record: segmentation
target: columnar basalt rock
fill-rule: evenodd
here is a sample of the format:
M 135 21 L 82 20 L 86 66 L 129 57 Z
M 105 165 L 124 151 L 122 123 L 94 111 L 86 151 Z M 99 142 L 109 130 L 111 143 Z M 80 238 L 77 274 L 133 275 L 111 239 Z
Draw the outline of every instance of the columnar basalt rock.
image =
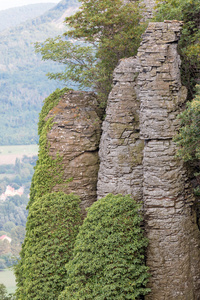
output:
M 194 199 L 186 169 L 182 161 L 176 158 L 176 146 L 173 141 L 173 137 L 180 126 L 177 117 L 186 101 L 187 93 L 186 88 L 181 85 L 180 72 L 180 60 L 177 50 L 178 40 L 180 36 L 182 22 L 168 21 L 161 23 L 150 23 L 144 35 L 136 58 L 123 59 L 114 72 L 114 86 L 109 98 L 100 146 L 100 166 L 98 182 L 98 197 L 103 196 L 110 192 L 115 193 L 130 194 L 143 200 L 144 206 L 145 228 L 149 243 L 147 254 L 147 264 L 150 268 L 151 276 L 149 286 L 152 290 L 150 294 L 146 296 L 146 300 L 200 300 L 200 236 L 196 221 L 196 216 L 193 207 Z M 132 153 L 137 163 L 133 165 Z M 135 144 L 139 145 L 136 152 Z
M 139 139 L 139 110 L 140 104 L 137 98 L 135 89 L 138 70 L 138 62 L 136 58 L 130 58 L 125 60 L 121 60 L 114 73 L 114 86 L 109 96 L 106 113 L 106 117 L 103 123 L 103 134 L 102 134 L 99 154 L 101 162 L 99 171 L 98 190 L 98 198 L 102 197 L 109 193 L 117 194 L 119 193 L 126 194 L 130 194 L 138 199 L 142 199 L 142 153 L 144 142 Z
M 138 52 L 138 56 L 141 67 L 141 71 L 137 78 L 139 87 L 138 96 L 140 103 L 140 138 L 145 140 L 143 156 L 143 198 L 147 237 L 149 238 L 149 245 L 147 255 L 147 260 L 152 276 L 149 284 L 152 291 L 145 299 L 158 300 L 166 299 L 173 300 L 200 299 L 200 237 L 193 208 L 194 199 L 183 162 L 175 157 L 176 147 L 172 140 L 179 126 L 177 116 L 186 100 L 187 90 L 181 85 L 180 70 L 180 58 L 176 50 L 181 28 L 181 22 L 169 22 L 163 23 L 150 23 L 143 37 L 143 41 Z
M 50 146 L 49 151 L 50 156 L 54 157 L 55 159 L 58 152 L 63 158 L 62 164 L 65 168 L 64 169 L 63 182 L 72 177 L 74 179 L 67 184 L 59 184 L 54 187 L 52 191 L 63 191 L 70 194 L 72 192 L 80 196 L 81 200 L 81 207 L 83 215 L 85 215 L 85 208 L 90 206 L 96 199 L 96 192 L 97 176 L 99 165 L 98 151 L 101 132 L 101 117 L 102 111 L 98 109 L 98 105 L 95 94 L 91 92 L 81 92 L 71 91 L 63 96 L 58 105 L 53 108 L 48 115 L 47 118 L 53 117 L 53 125 L 47 136 L 48 142 Z

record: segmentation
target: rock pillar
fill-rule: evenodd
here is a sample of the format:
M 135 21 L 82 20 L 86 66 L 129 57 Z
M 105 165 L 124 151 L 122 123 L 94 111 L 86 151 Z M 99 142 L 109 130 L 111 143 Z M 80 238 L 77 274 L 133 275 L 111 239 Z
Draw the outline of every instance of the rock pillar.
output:
M 118 194 L 130 194 L 138 199 L 142 200 L 142 179 L 143 175 L 142 164 L 144 142 L 139 139 L 139 113 L 140 103 L 137 99 L 136 92 L 136 81 L 139 70 L 138 62 L 136 58 L 128 58 L 130 59 L 121 60 L 114 72 L 113 88 L 109 96 L 108 100 L 105 120 L 102 127 L 103 131 L 101 139 L 99 155 L 101 163 L 98 178 L 98 198 L 102 197 L 109 193 Z
M 73 177 L 73 180 L 67 184 L 56 185 L 53 189 L 53 191 L 63 191 L 67 193 L 74 193 L 80 196 L 82 213 L 85 215 L 85 208 L 90 206 L 96 199 L 96 192 L 97 176 L 99 165 L 98 151 L 101 132 L 101 110 L 98 109 L 98 104 L 94 93 L 90 92 L 71 91 L 65 94 L 61 99 L 57 106 L 52 109 L 48 115 L 47 118 L 53 117 L 53 125 L 47 136 L 50 147 L 49 150 L 49 154 L 55 158 L 58 152 L 63 158 L 64 172 L 63 181 Z
M 187 89 L 181 85 L 180 70 L 180 59 L 177 49 L 182 23 L 177 21 L 167 21 L 160 23 L 150 23 L 144 35 L 136 58 L 122 59 L 114 73 L 114 85 L 109 97 L 105 120 L 103 124 L 103 132 L 100 145 L 100 166 L 98 184 L 98 196 L 101 197 L 111 192 L 115 193 L 129 194 L 144 201 L 144 213 L 145 229 L 149 242 L 147 253 L 147 264 L 150 268 L 151 277 L 149 283 L 152 292 L 146 296 L 146 300 L 200 300 L 200 236 L 196 221 L 196 215 L 193 208 L 194 199 L 186 169 L 182 161 L 176 158 L 176 146 L 173 141 L 173 137 L 180 126 L 177 117 L 186 101 Z
M 186 99 L 187 91 L 181 84 L 180 71 L 180 60 L 177 50 L 177 45 L 181 27 L 181 22 L 171 22 L 162 23 L 150 23 L 143 37 L 143 41 L 137 54 L 142 68 L 137 80 L 139 88 L 138 97 L 140 101 L 140 138 L 145 141 L 143 156 L 143 196 L 145 220 L 145 227 L 149 243 L 147 255 L 147 264 L 150 268 L 151 276 L 149 285 L 152 291 L 145 299 L 152 300 L 185 300 L 200 299 L 200 237 L 193 208 L 194 200 L 183 162 L 176 158 L 176 145 L 172 142 L 179 125 L 176 117 Z

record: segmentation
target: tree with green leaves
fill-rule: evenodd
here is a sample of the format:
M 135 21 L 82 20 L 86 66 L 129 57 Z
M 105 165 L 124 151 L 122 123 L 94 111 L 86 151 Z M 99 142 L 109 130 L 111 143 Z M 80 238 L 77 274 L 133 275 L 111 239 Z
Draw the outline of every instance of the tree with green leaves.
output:
M 16 298 L 11 294 L 8 295 L 7 292 L 6 287 L 5 285 L 0 283 L 0 299 L 3 300 L 13 300 Z
M 150 291 L 146 286 L 149 276 L 148 269 L 145 265 L 145 250 L 148 243 L 144 235 L 141 225 L 142 219 L 139 211 L 141 206 L 134 201 L 130 196 L 114 195 L 110 194 L 96 202 L 88 209 L 88 213 L 76 239 L 75 245 L 72 259 L 66 264 L 67 274 L 67 278 L 64 292 L 59 296 L 59 300 L 67 300 L 65 299 L 76 300 L 97 299 L 102 300 L 107 299 L 111 300 L 124 299 L 138 299 Z
M 181 157 L 185 161 L 200 161 L 200 85 L 196 85 L 196 94 L 194 98 L 191 102 L 187 101 L 186 109 L 178 116 L 181 122 L 181 126 L 177 134 L 174 139 L 178 147 L 177 156 Z M 200 187 L 199 183 L 200 175 L 200 170 L 197 162 L 196 167 L 196 171 L 194 175 L 198 178 L 197 181 L 197 185 L 194 191 L 196 195 L 200 196 Z
M 40 52 L 44 60 L 51 60 L 66 64 L 66 72 L 53 74 L 53 73 L 48 74 L 50 79 L 60 79 L 66 81 L 75 81 L 79 86 L 79 88 L 89 88 L 97 92 L 101 102 L 105 102 L 111 88 L 113 71 L 117 64 L 119 59 L 135 55 L 139 46 L 141 35 L 145 28 L 144 24 L 140 23 L 141 17 L 141 10 L 139 7 L 139 1 L 129 1 L 125 3 L 123 0 L 83 0 L 79 11 L 73 16 L 66 18 L 66 23 L 71 29 L 65 33 L 66 41 L 59 37 L 55 39 L 48 39 L 44 44 L 36 43 L 36 52 Z
M 17 289 L 16 293 L 17 299 L 24 300 L 30 299 L 39 300 L 53 300 L 57 299 L 59 295 L 65 286 L 66 276 L 67 272 L 65 266 L 71 257 L 74 244 L 77 233 L 82 222 L 81 218 L 79 205 L 80 201 L 79 197 L 72 194 L 67 195 L 62 192 L 55 192 L 51 193 L 48 193 L 38 199 L 30 206 L 26 229 L 26 235 L 24 243 L 22 247 L 21 255 L 21 259 L 15 268 L 15 272 L 17 284 Z
M 157 6 L 156 21 L 173 20 L 179 20 L 184 22 L 183 25 L 182 33 L 178 48 L 181 57 L 182 65 L 181 63 L 182 83 L 188 88 L 188 99 L 193 99 L 195 92 L 195 85 L 199 82 L 200 76 L 200 0 L 164 0 L 166 1 L 159 0 Z
M 179 115 L 179 119 L 181 120 L 181 127 L 178 134 L 177 135 L 174 139 L 179 148 L 178 152 L 178 156 L 182 157 L 185 161 L 197 159 L 200 159 L 200 85 L 197 85 L 196 88 L 197 92 L 194 98 L 191 102 L 188 102 L 185 110 Z

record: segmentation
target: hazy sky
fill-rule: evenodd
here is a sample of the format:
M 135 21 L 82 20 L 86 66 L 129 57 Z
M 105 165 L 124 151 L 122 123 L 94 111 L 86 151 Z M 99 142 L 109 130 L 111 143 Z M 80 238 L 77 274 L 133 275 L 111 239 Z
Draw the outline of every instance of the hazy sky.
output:
M 57 3 L 61 1 L 62 0 L 0 0 L 0 10 L 3 10 L 14 7 L 26 5 L 38 3 Z

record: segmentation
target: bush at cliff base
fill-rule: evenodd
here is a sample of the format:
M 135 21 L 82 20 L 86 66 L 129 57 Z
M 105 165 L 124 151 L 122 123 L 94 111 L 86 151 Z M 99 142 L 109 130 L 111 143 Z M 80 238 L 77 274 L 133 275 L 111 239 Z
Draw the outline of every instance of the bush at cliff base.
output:
M 77 237 L 73 254 L 73 259 L 66 265 L 67 273 L 66 289 L 59 295 L 59 300 L 67 299 L 74 300 L 72 299 L 82 300 L 89 299 L 94 300 L 113 299 L 139 299 L 140 296 L 146 294 L 150 291 L 146 286 L 149 276 L 148 269 L 145 265 L 145 249 L 147 245 L 147 240 L 144 236 L 141 227 L 142 218 L 138 212 L 140 207 L 130 196 L 114 195 L 110 194 L 96 202 L 89 208 L 87 217 L 82 226 Z
M 27 222 L 25 242 L 24 242 L 21 253 L 21 259 L 19 263 L 15 268 L 15 271 L 17 283 L 17 289 L 16 293 L 17 299 L 52 300 L 58 299 L 58 296 L 65 287 L 66 275 L 65 265 L 70 259 L 73 249 L 76 236 L 78 232 L 81 221 L 79 204 L 80 202 L 79 198 L 73 194 L 67 195 L 62 192 L 53 192 L 35 200 L 35 202 L 31 205 Z

